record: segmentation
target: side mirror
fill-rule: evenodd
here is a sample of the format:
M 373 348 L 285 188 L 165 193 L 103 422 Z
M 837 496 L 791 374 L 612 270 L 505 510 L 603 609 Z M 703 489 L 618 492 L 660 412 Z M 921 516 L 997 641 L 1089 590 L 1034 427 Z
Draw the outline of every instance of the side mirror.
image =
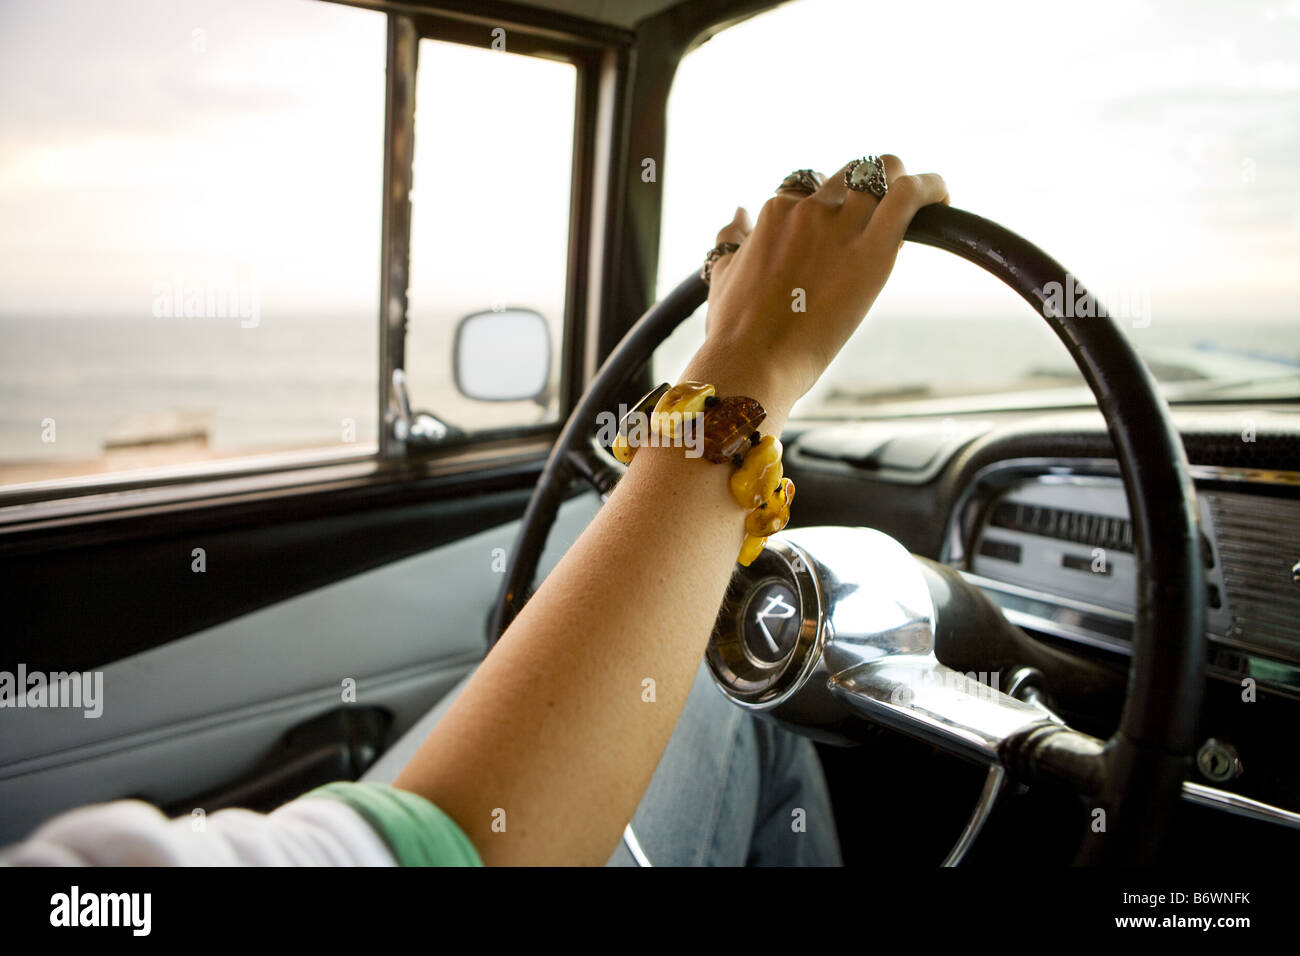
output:
M 512 308 L 506 310 L 474 313 L 461 319 L 456 330 L 453 354 L 453 375 L 458 390 L 469 399 L 496 402 L 537 400 L 547 389 L 550 368 L 551 344 L 549 329 L 543 316 L 532 310 Z

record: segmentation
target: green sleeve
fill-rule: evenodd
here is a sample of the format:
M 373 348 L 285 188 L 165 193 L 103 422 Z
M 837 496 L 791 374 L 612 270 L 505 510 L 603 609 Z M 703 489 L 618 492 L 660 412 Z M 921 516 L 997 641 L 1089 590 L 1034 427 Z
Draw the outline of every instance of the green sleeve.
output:
M 375 782 L 334 782 L 313 790 L 305 797 L 323 797 L 342 801 L 362 816 L 387 844 L 400 866 L 482 866 L 482 861 L 472 842 L 449 816 L 431 802 L 417 794 Z

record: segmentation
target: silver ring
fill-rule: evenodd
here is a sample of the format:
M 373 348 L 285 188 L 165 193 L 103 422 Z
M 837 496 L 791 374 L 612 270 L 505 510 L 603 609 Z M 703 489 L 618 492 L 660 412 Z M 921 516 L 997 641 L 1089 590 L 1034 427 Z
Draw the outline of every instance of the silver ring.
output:
M 700 276 L 708 285 L 711 281 L 711 275 L 714 263 L 723 256 L 738 251 L 739 243 L 729 242 L 721 242 L 711 249 L 706 255 Z
M 802 192 L 807 195 L 814 193 L 825 182 L 825 176 L 810 169 L 798 169 L 786 176 L 777 188 L 776 193 L 785 190 Z
M 846 169 L 844 177 L 845 185 L 850 189 L 861 192 L 869 192 L 881 199 L 888 189 L 883 162 L 877 156 L 867 156 L 853 161 Z

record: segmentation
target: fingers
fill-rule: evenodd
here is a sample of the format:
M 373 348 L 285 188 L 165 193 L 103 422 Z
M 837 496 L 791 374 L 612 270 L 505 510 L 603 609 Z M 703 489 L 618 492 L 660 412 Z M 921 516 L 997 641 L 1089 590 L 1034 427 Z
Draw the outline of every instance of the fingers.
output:
M 801 169 L 793 172 L 786 177 L 778 187 L 775 192 L 777 196 L 790 197 L 797 201 L 801 200 L 815 193 L 826 181 L 825 175 L 816 170 L 808 169 Z
M 937 203 L 948 203 L 949 197 L 945 181 L 937 174 L 927 173 L 914 175 L 903 175 L 891 182 L 887 192 L 870 218 L 858 243 L 862 260 L 883 268 L 883 274 L 877 277 L 882 284 L 892 267 L 908 226 L 916 212 L 924 206 Z
M 812 195 L 804 195 L 799 189 L 781 188 L 764 206 L 764 219 L 769 214 L 779 220 L 806 199 L 841 207 L 843 225 L 860 234 L 855 243 L 865 261 L 874 264 L 872 284 L 883 284 L 890 272 L 907 228 L 916 212 L 925 205 L 949 202 L 948 191 L 943 178 L 936 174 L 909 175 L 902 161 L 891 153 L 879 156 L 888 187 L 882 199 L 869 192 L 847 188 L 844 175 L 851 162 L 825 180 Z M 739 206 L 732 220 L 717 233 L 716 243 L 732 242 L 742 246 L 754 228 L 747 211 Z M 726 277 L 741 251 L 722 255 L 714 262 L 711 272 L 711 293 L 726 283 Z
M 879 242 L 897 245 L 902 242 L 906 230 L 916 212 L 924 206 L 937 203 L 947 203 L 949 198 L 946 183 L 940 175 L 932 173 L 902 176 L 893 182 L 867 225 L 865 235 L 869 237 L 875 236 Z
M 830 176 L 826 180 L 812 197 L 818 201 L 837 206 L 842 205 L 845 195 L 849 191 L 845 183 L 845 175 L 852 161 L 843 166 Z
M 851 189 L 846 184 L 845 179 L 848 171 L 858 160 L 854 159 L 842 167 L 826 181 L 813 197 L 828 204 L 842 206 L 864 224 L 876 207 L 878 200 L 874 194 Z M 879 157 L 885 171 L 887 185 L 906 173 L 904 165 L 898 157 L 890 154 L 886 154 Z
M 742 244 L 752 231 L 753 227 L 747 211 L 744 207 L 738 207 L 731 221 L 717 233 L 715 244 L 727 242 Z M 711 287 L 721 282 L 737 253 L 729 253 L 717 259 L 713 264 L 710 283 Z
M 747 210 L 743 207 L 737 207 L 732 220 L 717 233 L 714 243 L 731 242 L 741 243 L 752 231 L 752 227 Z

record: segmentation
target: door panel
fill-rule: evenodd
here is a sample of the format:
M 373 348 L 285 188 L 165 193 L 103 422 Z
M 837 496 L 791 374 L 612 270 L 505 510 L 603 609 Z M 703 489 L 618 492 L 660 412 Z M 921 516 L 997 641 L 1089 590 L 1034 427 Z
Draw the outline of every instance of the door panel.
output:
M 535 461 L 528 465 L 377 484 L 354 484 L 307 494 L 235 496 L 180 506 L 144 508 L 91 520 L 31 522 L 30 527 L 5 528 L 0 536 L 0 602 L 6 608 L 0 670 L 14 671 L 19 663 L 44 671 L 86 670 L 157 647 L 300 594 L 509 521 L 521 515 L 538 473 Z M 194 572 L 195 550 L 202 548 L 205 571 Z
M 230 784 L 251 770 L 294 726 L 341 706 L 343 680 L 355 680 L 357 705 L 382 707 L 393 715 L 389 739 L 396 739 L 480 660 L 485 648 L 485 622 L 502 577 L 498 572 L 519 528 L 517 520 L 312 591 L 103 667 L 103 712 L 97 719 L 71 709 L 9 709 L 5 713 L 0 755 L 0 843 L 16 840 L 45 818 L 76 805 L 136 795 L 164 804 Z M 549 569 L 599 508 L 595 495 L 584 495 L 563 505 L 542 566 Z

